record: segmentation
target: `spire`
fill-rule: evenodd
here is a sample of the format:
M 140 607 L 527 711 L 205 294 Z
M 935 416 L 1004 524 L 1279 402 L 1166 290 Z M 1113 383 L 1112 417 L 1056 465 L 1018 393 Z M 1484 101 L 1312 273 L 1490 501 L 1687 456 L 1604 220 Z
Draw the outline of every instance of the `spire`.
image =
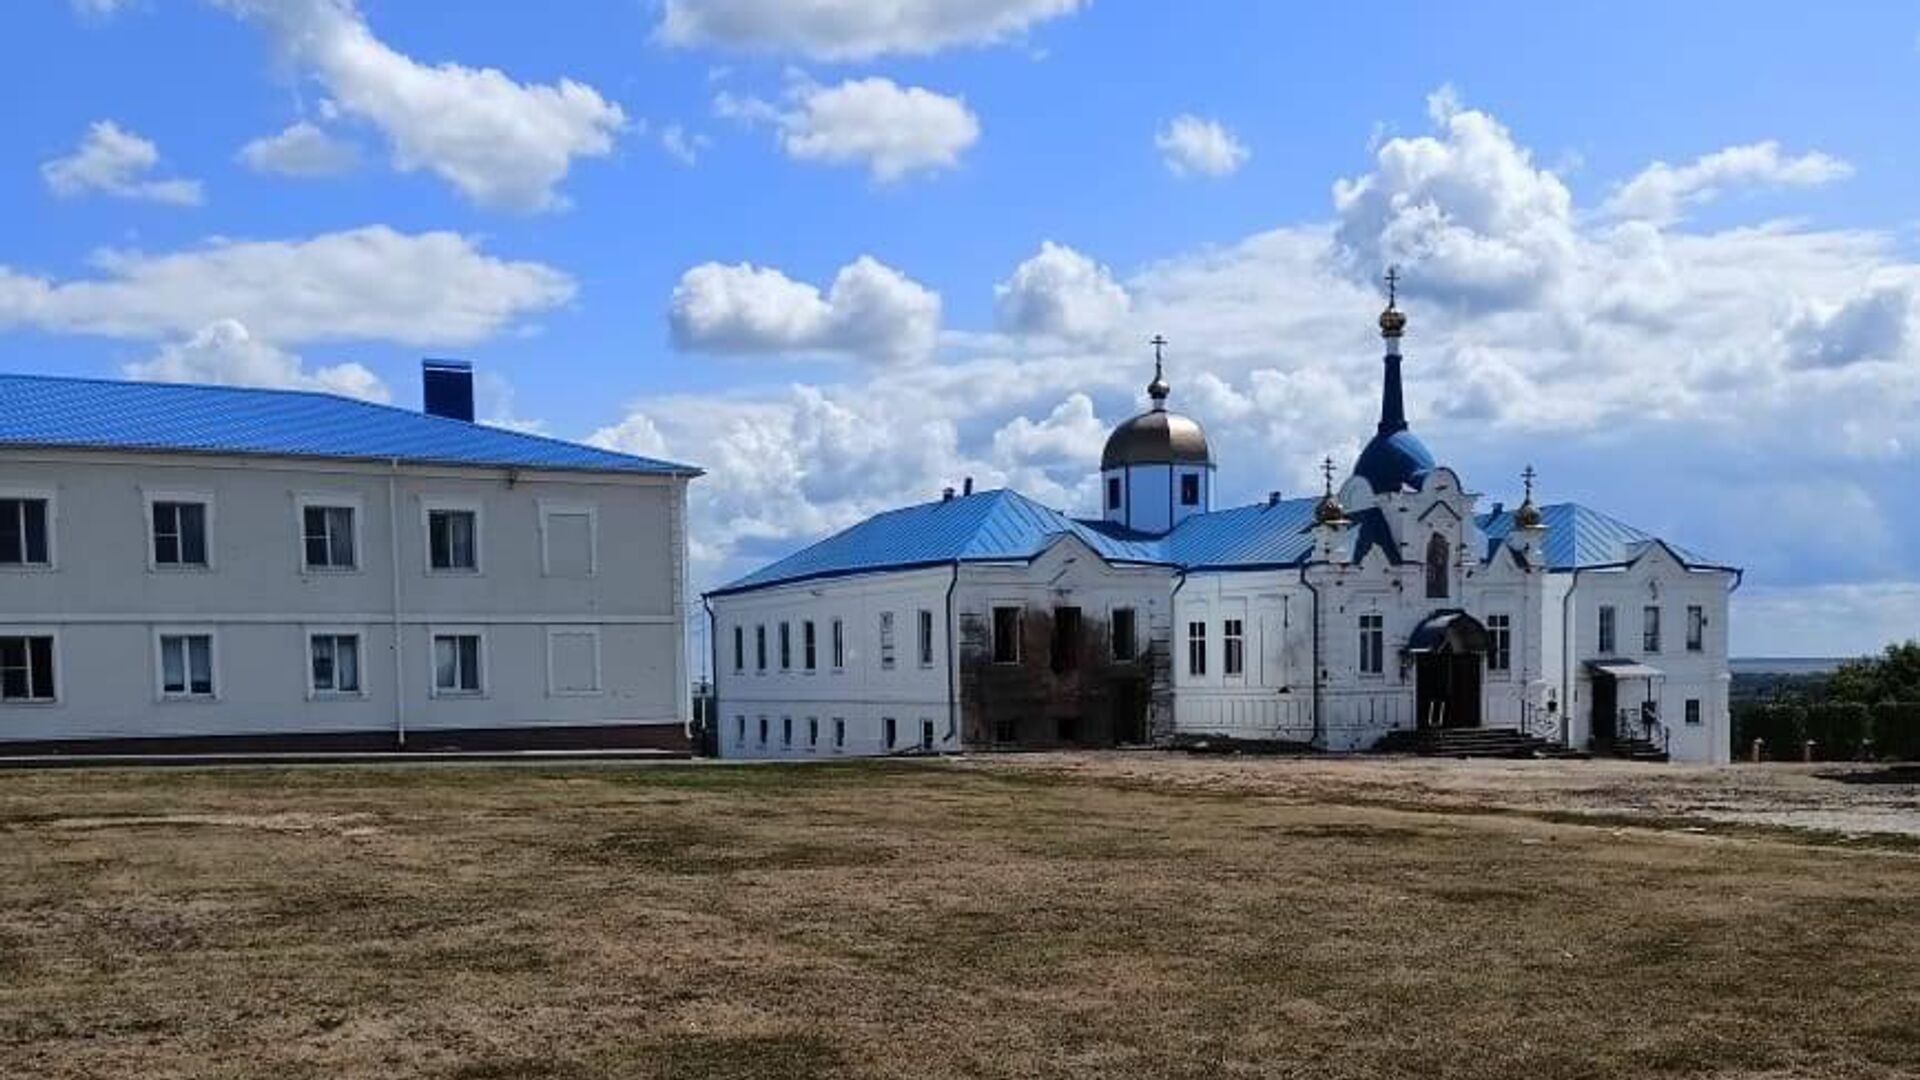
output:
M 1163 375 L 1163 349 L 1168 343 L 1162 335 L 1157 334 L 1148 342 L 1154 347 L 1155 357 L 1155 370 L 1154 377 L 1147 387 L 1147 392 L 1154 403 L 1152 407 L 1154 411 L 1164 411 L 1166 399 L 1170 392 L 1170 388 Z
M 1389 294 L 1388 305 L 1379 318 L 1379 326 L 1386 345 L 1384 361 L 1385 369 L 1381 416 L 1377 431 L 1384 436 L 1406 430 L 1408 426 L 1405 415 L 1400 370 L 1400 341 L 1406 325 L 1406 316 L 1397 309 L 1397 285 L 1400 276 L 1397 267 L 1390 267 L 1385 276 Z
M 1345 520 L 1344 510 L 1334 496 L 1332 487 L 1335 470 L 1333 459 L 1329 456 L 1323 460 L 1322 468 L 1325 484 L 1323 496 L 1315 507 L 1314 518 L 1316 524 L 1336 524 Z

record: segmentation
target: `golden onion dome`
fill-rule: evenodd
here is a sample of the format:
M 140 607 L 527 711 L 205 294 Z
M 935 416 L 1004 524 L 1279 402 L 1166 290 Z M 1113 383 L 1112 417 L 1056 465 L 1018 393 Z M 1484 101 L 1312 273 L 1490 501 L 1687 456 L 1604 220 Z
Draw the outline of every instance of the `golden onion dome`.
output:
M 1379 315 L 1379 325 L 1383 337 L 1396 338 L 1403 335 L 1407 320 L 1405 314 L 1390 306 Z
M 1344 511 L 1340 504 L 1333 494 L 1329 492 L 1322 497 L 1316 505 L 1314 513 L 1315 523 L 1320 525 L 1333 524 L 1346 520 Z
M 1514 512 L 1514 524 L 1521 528 L 1535 528 L 1540 526 L 1543 521 L 1542 514 L 1529 497 Z

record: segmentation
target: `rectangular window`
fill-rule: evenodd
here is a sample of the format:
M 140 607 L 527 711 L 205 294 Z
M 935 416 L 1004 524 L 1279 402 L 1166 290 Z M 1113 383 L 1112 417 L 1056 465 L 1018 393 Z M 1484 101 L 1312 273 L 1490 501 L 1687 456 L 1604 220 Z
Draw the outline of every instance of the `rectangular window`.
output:
M 1190 676 L 1204 676 L 1207 668 L 1207 624 L 1203 621 L 1190 621 L 1188 629 L 1188 671 Z
M 1015 664 L 1021 661 L 1020 639 L 1022 631 L 1022 608 L 1014 606 L 997 606 L 992 609 L 992 654 L 994 663 Z
M 761 746 L 765 746 L 768 740 L 769 726 L 768 719 L 765 715 L 758 716 L 758 741 Z
M 50 635 L 19 636 L 0 636 L 0 703 L 52 702 L 57 700 L 54 661 L 54 638 Z
M 355 634 L 325 633 L 310 635 L 310 688 L 315 695 L 348 695 L 361 693 L 360 637 Z
M 779 650 L 780 670 L 787 671 L 791 669 L 792 663 L 792 647 L 791 626 L 789 622 L 783 620 L 779 625 Z
M 23 566 L 51 566 L 49 534 L 49 501 L 43 498 L 0 498 L 0 565 Z
M 1687 726 L 1697 726 L 1702 723 L 1701 704 L 1700 699 L 1686 699 L 1684 709 L 1684 721 Z
M 548 577 L 578 579 L 591 578 L 597 571 L 596 511 L 591 505 L 543 504 L 540 508 L 543 572 Z
M 205 568 L 208 564 L 207 508 L 204 503 L 177 501 L 156 501 L 151 504 L 151 521 L 154 565 L 158 567 Z
M 1704 633 L 1705 621 L 1704 608 L 1699 605 L 1690 605 L 1687 610 L 1686 648 L 1688 652 L 1701 652 L 1704 648 Z
M 842 670 L 845 666 L 845 648 L 844 625 L 841 619 L 835 618 L 831 624 L 831 663 L 834 670 Z
M 1244 674 L 1244 621 L 1239 619 L 1226 619 L 1223 624 L 1223 674 L 1229 676 L 1239 676 Z
M 304 558 L 307 569 L 354 569 L 357 565 L 355 538 L 355 509 L 350 506 L 308 505 L 303 508 Z
M 767 632 L 764 624 L 758 624 L 755 629 L 756 661 L 756 671 L 765 672 L 767 668 L 768 655 L 767 644 Z
M 1384 673 L 1384 616 L 1380 614 L 1364 614 L 1359 617 L 1360 651 L 1360 673 L 1367 675 L 1379 675 Z
M 807 720 L 807 745 L 811 748 L 817 746 L 819 733 L 819 721 L 817 717 L 809 717 Z
M 1052 668 L 1057 674 L 1077 670 L 1081 643 L 1081 608 L 1064 606 L 1054 608 L 1051 650 Z
M 891 750 L 895 748 L 897 740 L 897 724 L 895 718 L 886 716 L 883 720 L 883 735 L 885 748 Z
M 163 696 L 182 698 L 212 698 L 215 694 L 212 635 L 203 633 L 188 634 L 164 634 L 160 636 L 161 690 Z
M 483 691 L 481 637 L 476 634 L 438 634 L 433 637 L 434 653 L 434 688 L 436 695 L 477 695 Z
M 803 662 L 805 670 L 810 672 L 817 669 L 817 640 L 816 623 L 812 620 L 806 620 L 803 625 Z
M 1198 506 L 1200 501 L 1200 477 L 1196 474 L 1189 473 L 1181 476 L 1180 496 L 1181 506 Z
M 428 511 L 429 566 L 431 570 L 445 572 L 476 572 L 478 568 L 477 545 L 477 514 L 472 510 L 434 509 Z
M 879 636 L 880 660 L 882 669 L 891 670 L 895 665 L 895 620 L 893 612 L 882 612 L 879 617 Z
M 1115 608 L 1112 613 L 1111 636 L 1113 659 L 1117 661 L 1133 661 L 1138 655 L 1136 613 L 1133 608 Z
M 1111 477 L 1106 480 L 1106 507 L 1110 510 L 1117 510 L 1121 508 L 1122 502 L 1122 483 L 1120 477 Z
M 1511 668 L 1511 633 L 1510 616 L 1506 614 L 1493 614 L 1488 616 L 1486 625 L 1489 633 L 1489 651 L 1487 655 L 1488 669 L 1494 672 L 1509 672 Z
M 1598 652 L 1604 655 L 1613 654 L 1617 648 L 1616 625 L 1616 611 L 1612 605 L 1603 605 L 1598 610 L 1598 637 L 1597 646 Z
M 1661 609 L 1657 606 L 1650 605 L 1643 608 L 1643 651 L 1652 655 L 1661 651 L 1661 632 L 1660 619 Z
M 920 745 L 922 750 L 931 751 L 934 746 L 935 729 L 933 720 L 923 718 L 921 724 L 921 738 Z
M 736 716 L 736 744 L 743 745 L 746 739 L 746 718 L 742 713 Z
M 844 718 L 833 718 L 833 746 L 837 749 L 843 748 L 845 744 L 845 730 L 846 726 Z
M 932 611 L 923 609 L 918 612 L 918 636 L 917 636 L 919 663 L 923 667 L 931 667 L 934 661 L 934 620 Z
M 781 742 L 783 747 L 791 747 L 793 739 L 793 719 L 789 716 L 782 718 L 782 738 Z
M 736 625 L 733 629 L 733 664 L 735 672 L 743 672 L 745 668 L 744 627 Z

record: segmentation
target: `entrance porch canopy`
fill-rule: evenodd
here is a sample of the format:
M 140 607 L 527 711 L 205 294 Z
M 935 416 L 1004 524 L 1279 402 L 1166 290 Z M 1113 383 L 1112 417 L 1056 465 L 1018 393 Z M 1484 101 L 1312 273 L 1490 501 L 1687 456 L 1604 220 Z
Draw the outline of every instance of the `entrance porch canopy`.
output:
M 1664 671 L 1640 662 L 1629 660 L 1589 660 L 1586 665 L 1592 673 L 1609 676 L 1617 680 L 1636 678 L 1654 679 L 1664 676 Z
M 1405 652 L 1416 655 L 1431 653 L 1484 653 L 1489 651 L 1489 635 L 1483 624 L 1462 610 L 1450 609 L 1434 613 L 1417 626 L 1409 637 Z

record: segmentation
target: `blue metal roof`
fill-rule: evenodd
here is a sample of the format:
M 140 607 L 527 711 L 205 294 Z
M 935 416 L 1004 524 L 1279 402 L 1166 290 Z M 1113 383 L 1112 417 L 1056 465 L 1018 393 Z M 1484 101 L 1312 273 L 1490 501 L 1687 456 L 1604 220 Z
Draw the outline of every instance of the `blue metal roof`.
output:
M 1564 570 L 1618 565 L 1629 561 L 1633 545 L 1659 540 L 1656 536 L 1577 503 L 1558 503 L 1541 507 L 1542 520 L 1546 528 L 1543 551 L 1549 570 Z M 1487 538 L 1489 559 L 1514 528 L 1512 510 L 1477 516 L 1476 523 Z M 1668 549 L 1689 566 L 1716 567 L 1720 565 L 1685 549 L 1667 543 Z
M 1263 503 L 1189 516 L 1164 537 L 1132 533 L 1101 522 L 1076 520 L 1009 490 L 997 490 L 884 512 L 713 591 L 716 596 L 791 582 L 953 563 L 1032 559 L 1063 534 L 1075 535 L 1112 563 L 1156 565 L 1183 571 L 1271 569 L 1298 566 L 1311 556 L 1314 497 Z M 1628 559 L 1630 546 L 1656 538 L 1579 504 L 1563 503 L 1541 508 L 1548 528 L 1544 550 L 1550 570 L 1620 564 Z M 1378 547 L 1392 563 L 1401 561 L 1384 514 L 1371 508 L 1356 512 L 1344 537 L 1356 562 Z M 1491 559 L 1513 527 L 1511 512 L 1478 516 L 1476 522 L 1487 540 L 1486 558 Z M 1688 565 L 1714 565 L 1685 550 L 1668 545 Z
M 696 476 L 698 468 L 317 392 L 0 374 L 0 444 L 124 450 L 150 450 L 388 460 L 447 464 Z

